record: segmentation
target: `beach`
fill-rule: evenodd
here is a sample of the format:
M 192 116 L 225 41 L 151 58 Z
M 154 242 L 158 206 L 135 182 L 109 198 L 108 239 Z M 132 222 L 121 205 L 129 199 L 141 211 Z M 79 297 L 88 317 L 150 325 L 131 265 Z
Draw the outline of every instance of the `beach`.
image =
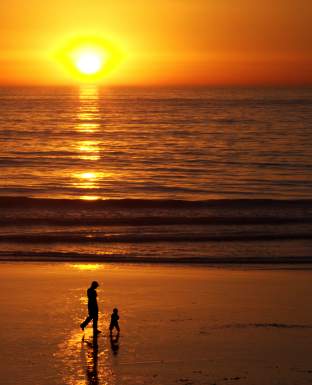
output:
M 310 267 L 283 266 L 275 267 L 263 265 L 257 268 L 250 266 L 211 266 L 128 264 L 42 263 L 2 262 L 1 267 L 0 292 L 2 308 L 1 315 L 1 357 L 0 361 L 2 382 L 8 385 L 117 384 L 255 384 L 310 384 L 312 380 L 311 353 L 312 312 L 309 306 L 312 286 Z M 79 325 L 86 315 L 86 290 L 94 279 L 99 280 L 98 299 L 100 311 L 99 327 L 102 331 L 95 345 L 91 335 L 92 327 L 86 328 L 84 340 Z M 110 339 L 108 329 L 110 315 L 114 307 L 119 308 L 121 333 L 119 339 Z

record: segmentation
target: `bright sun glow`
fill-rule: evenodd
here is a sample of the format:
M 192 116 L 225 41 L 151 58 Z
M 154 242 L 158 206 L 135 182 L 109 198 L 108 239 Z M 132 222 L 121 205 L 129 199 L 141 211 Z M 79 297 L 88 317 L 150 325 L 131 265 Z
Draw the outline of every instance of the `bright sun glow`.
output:
M 63 64 L 65 68 L 72 77 L 80 82 L 92 83 L 96 83 L 107 76 L 116 66 L 120 62 L 121 54 L 113 44 L 98 37 L 77 37 L 61 47 L 57 54 L 58 61 Z
M 77 68 L 82 74 L 91 75 L 95 74 L 100 71 L 104 63 L 104 59 L 102 54 L 95 52 L 89 51 L 82 52 L 80 53 L 78 53 L 77 57 L 75 60 L 75 64 Z

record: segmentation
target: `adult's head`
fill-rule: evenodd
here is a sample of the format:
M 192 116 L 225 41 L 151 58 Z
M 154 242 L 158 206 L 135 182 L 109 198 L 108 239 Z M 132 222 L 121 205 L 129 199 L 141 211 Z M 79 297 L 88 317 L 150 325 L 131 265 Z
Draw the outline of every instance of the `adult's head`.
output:
M 93 281 L 91 284 L 91 288 L 96 289 L 99 285 L 100 284 L 96 281 Z

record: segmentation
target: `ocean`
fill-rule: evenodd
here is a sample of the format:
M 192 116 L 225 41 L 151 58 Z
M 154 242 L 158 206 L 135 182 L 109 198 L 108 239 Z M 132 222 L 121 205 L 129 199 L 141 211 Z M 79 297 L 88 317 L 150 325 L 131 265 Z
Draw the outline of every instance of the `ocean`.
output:
M 312 263 L 312 88 L 222 88 L 200 87 L 101 87 L 85 85 L 80 87 L 0 87 L 0 167 L 0 260 L 60 260 L 213 263 Z

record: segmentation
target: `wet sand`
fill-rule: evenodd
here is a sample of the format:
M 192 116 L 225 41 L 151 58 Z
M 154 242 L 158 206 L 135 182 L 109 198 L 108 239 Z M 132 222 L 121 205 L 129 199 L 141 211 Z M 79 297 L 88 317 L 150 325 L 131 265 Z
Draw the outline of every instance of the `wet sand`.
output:
M 312 313 L 311 308 L 312 270 L 291 268 L 216 268 L 205 266 L 86 264 L 52 263 L 1 263 L 0 277 L 1 321 L 0 369 L 2 383 L 9 385 L 56 385 L 69 384 L 73 385 L 192 384 L 284 384 L 312 384 Z M 85 291 L 93 279 L 100 281 L 98 299 L 101 312 L 99 326 L 102 331 L 95 345 L 91 333 L 91 326 L 86 329 L 84 342 L 78 325 L 86 315 Z M 108 332 L 109 316 L 114 306 L 119 308 L 121 332 L 119 339 L 111 340 Z

